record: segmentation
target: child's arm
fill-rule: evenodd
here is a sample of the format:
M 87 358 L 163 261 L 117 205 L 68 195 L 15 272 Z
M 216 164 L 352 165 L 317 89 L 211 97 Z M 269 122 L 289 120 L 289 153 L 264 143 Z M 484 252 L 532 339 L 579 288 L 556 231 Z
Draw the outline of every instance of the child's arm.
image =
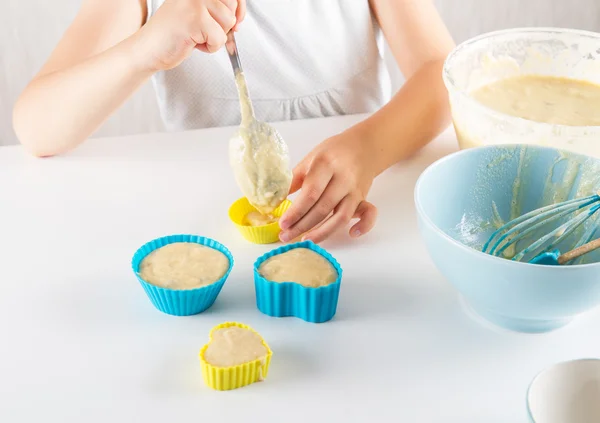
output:
M 350 235 L 356 237 L 366 233 L 374 226 L 377 214 L 375 206 L 365 200 L 373 179 L 390 166 L 410 156 L 430 141 L 448 126 L 450 118 L 447 94 L 442 78 L 443 61 L 454 47 L 454 43 L 431 0 L 370 0 L 371 5 L 398 64 L 406 79 L 406 83 L 387 105 L 367 119 L 344 132 L 327 140 L 310 153 L 294 170 L 293 192 L 301 188 L 301 193 L 279 223 L 282 228 L 281 239 L 287 241 L 309 231 L 304 238 L 319 242 L 326 238 L 353 218 L 360 219 L 350 230 Z M 326 218 L 324 223 L 317 227 Z
M 21 143 L 36 156 L 49 156 L 65 152 L 75 147 L 94 132 L 108 116 L 156 71 L 177 66 L 196 48 L 206 52 L 215 52 L 226 42 L 226 34 L 236 23 L 235 12 L 244 13 L 237 0 L 167 0 L 148 23 L 142 27 L 146 14 L 146 0 L 85 0 L 77 16 L 44 66 L 22 93 L 15 106 L 13 115 L 14 129 Z
M 442 72 L 445 59 L 455 46 L 454 42 L 431 0 L 371 0 L 371 4 L 399 67 L 406 79 L 406 83 L 387 105 L 371 117 L 356 126 L 355 131 L 363 133 L 373 144 L 373 150 L 376 154 L 373 161 L 374 170 L 377 175 L 392 165 L 407 158 L 431 141 L 450 124 L 450 114 L 447 91 L 443 83 Z

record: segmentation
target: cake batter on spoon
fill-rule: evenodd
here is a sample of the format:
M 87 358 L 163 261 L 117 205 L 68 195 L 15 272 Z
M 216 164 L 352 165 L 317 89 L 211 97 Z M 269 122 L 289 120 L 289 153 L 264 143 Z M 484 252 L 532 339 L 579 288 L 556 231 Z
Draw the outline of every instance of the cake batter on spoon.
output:
M 231 139 L 229 147 L 230 163 L 234 171 L 236 181 L 242 192 L 253 206 L 264 215 L 271 213 L 288 197 L 292 179 L 292 173 L 289 167 L 289 158 L 288 147 L 278 132 L 271 126 L 266 123 L 256 120 L 242 68 L 240 63 L 233 32 L 229 32 L 226 46 L 232 65 L 240 100 L 241 118 L 240 128 Z

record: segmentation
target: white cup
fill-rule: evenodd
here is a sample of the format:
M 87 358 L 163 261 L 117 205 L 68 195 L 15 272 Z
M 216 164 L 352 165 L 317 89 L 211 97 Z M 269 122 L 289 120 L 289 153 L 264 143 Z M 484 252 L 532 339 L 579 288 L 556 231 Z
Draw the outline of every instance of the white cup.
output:
M 582 359 L 557 364 L 545 370 L 535 377 L 529 388 L 527 402 L 531 420 L 535 423 L 600 423 L 600 359 Z

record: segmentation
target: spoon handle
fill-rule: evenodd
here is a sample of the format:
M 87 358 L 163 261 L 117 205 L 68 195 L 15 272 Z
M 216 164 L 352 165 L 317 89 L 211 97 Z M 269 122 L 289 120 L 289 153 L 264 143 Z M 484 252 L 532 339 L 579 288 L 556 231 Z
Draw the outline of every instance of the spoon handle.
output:
M 242 125 L 247 126 L 251 124 L 255 120 L 253 107 L 251 102 L 247 85 L 238 52 L 238 50 L 233 31 L 230 31 L 227 36 L 227 41 L 225 46 L 229 56 L 233 70 L 236 84 L 238 91 L 240 103 L 241 111 Z
M 600 239 L 597 239 L 590 242 L 570 251 L 563 254 L 558 258 L 558 263 L 562 265 L 594 250 L 600 248 Z
M 240 59 L 238 54 L 238 50 L 233 31 L 230 31 L 227 36 L 227 40 L 225 45 L 229 56 L 234 73 L 236 75 L 243 72 Z

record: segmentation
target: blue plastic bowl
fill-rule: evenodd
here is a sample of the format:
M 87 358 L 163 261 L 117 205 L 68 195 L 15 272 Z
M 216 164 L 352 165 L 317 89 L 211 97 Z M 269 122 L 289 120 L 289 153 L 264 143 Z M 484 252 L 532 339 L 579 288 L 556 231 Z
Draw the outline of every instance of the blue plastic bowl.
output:
M 586 255 L 587 263 L 567 266 L 546 266 L 491 256 L 481 251 L 482 246 L 496 228 L 499 220 L 507 221 L 514 217 L 545 205 L 592 193 L 600 188 L 600 160 L 563 151 L 537 146 L 507 145 L 483 147 L 461 151 L 439 160 L 423 172 L 415 186 L 415 199 L 419 228 L 429 253 L 438 269 L 456 288 L 473 311 L 498 326 L 515 331 L 532 333 L 550 331 L 568 324 L 575 316 L 600 305 L 600 250 Z M 573 245 L 561 245 L 561 251 L 565 251 Z

